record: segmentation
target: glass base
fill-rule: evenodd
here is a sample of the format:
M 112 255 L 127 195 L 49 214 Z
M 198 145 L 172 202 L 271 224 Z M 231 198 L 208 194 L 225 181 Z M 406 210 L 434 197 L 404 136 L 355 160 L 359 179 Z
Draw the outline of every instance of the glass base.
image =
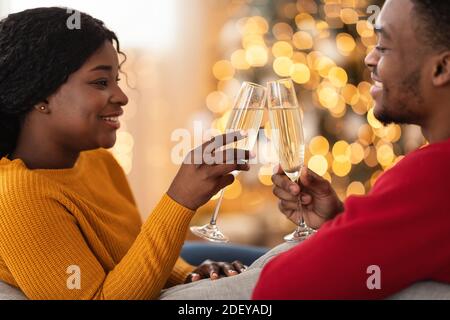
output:
M 190 228 L 191 232 L 197 236 L 206 240 L 213 242 L 221 243 L 225 243 L 229 242 L 229 239 L 218 229 L 217 225 L 208 224 L 200 227 L 198 226 L 194 226 Z
M 294 232 L 290 234 L 285 236 L 284 239 L 287 242 L 300 242 L 307 239 L 308 238 L 317 231 L 308 227 L 298 227 Z

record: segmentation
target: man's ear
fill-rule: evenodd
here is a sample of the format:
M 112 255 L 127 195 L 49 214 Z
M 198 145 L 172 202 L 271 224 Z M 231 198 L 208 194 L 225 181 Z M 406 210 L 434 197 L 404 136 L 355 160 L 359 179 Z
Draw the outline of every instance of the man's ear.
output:
M 444 86 L 448 84 L 450 84 L 450 51 L 446 51 L 448 52 L 443 53 L 437 58 L 434 69 L 432 81 L 434 86 Z

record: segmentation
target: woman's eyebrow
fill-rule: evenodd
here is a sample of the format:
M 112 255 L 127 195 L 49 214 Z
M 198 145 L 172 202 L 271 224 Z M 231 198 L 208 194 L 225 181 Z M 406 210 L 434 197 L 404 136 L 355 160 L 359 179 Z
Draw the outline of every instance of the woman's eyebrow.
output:
M 90 72 L 97 71 L 106 71 L 111 72 L 113 68 L 111 67 L 113 66 L 107 65 L 99 65 L 94 68 L 90 70 Z

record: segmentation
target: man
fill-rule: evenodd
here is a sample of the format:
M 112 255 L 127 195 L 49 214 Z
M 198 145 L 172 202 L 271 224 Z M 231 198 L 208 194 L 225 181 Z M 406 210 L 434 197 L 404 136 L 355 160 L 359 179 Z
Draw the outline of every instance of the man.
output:
M 379 179 L 370 193 L 363 197 L 350 197 L 342 205 L 329 183 L 309 170 L 303 170 L 299 185 L 292 183 L 281 171 L 273 177 L 274 193 L 280 200 L 280 210 L 296 223 L 301 215 L 297 210 L 298 199 L 301 199 L 305 221 L 310 226 L 321 230 L 309 239 L 275 258 L 265 266 L 253 294 L 254 299 L 380 299 L 388 297 L 417 282 L 428 280 L 450 284 L 450 37 L 450 0 L 387 0 L 377 20 L 376 31 L 379 36 L 378 46 L 366 57 L 366 64 L 370 68 L 375 84 L 371 92 L 376 102 L 375 115 L 382 123 L 418 124 L 430 145 L 411 153 Z

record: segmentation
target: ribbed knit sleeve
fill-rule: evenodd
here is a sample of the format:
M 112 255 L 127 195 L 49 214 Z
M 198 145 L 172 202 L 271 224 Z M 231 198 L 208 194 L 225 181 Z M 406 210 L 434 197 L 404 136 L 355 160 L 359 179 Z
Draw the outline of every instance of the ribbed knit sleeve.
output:
M 169 278 L 167 284 L 166 282 L 166 287 L 170 287 L 176 285 L 178 285 L 184 283 L 189 273 L 193 272 L 196 267 L 191 265 L 185 261 L 181 258 L 179 258 L 176 263 Z
M 179 205 L 168 196 L 164 195 L 145 223 L 136 239 L 128 251 L 109 273 L 105 273 L 105 269 L 90 249 L 89 244 L 80 229 L 77 220 L 71 213 L 70 202 L 64 204 L 58 191 L 53 189 L 48 181 L 35 175 L 17 177 L 15 175 L 0 182 L 2 192 L 0 202 L 0 254 L 20 288 L 29 299 L 149 299 L 156 298 L 170 276 L 179 255 L 186 231 L 193 212 Z M 72 270 L 79 270 L 80 289 L 71 287 L 70 283 L 77 274 Z M 45 193 L 35 190 L 47 190 Z

